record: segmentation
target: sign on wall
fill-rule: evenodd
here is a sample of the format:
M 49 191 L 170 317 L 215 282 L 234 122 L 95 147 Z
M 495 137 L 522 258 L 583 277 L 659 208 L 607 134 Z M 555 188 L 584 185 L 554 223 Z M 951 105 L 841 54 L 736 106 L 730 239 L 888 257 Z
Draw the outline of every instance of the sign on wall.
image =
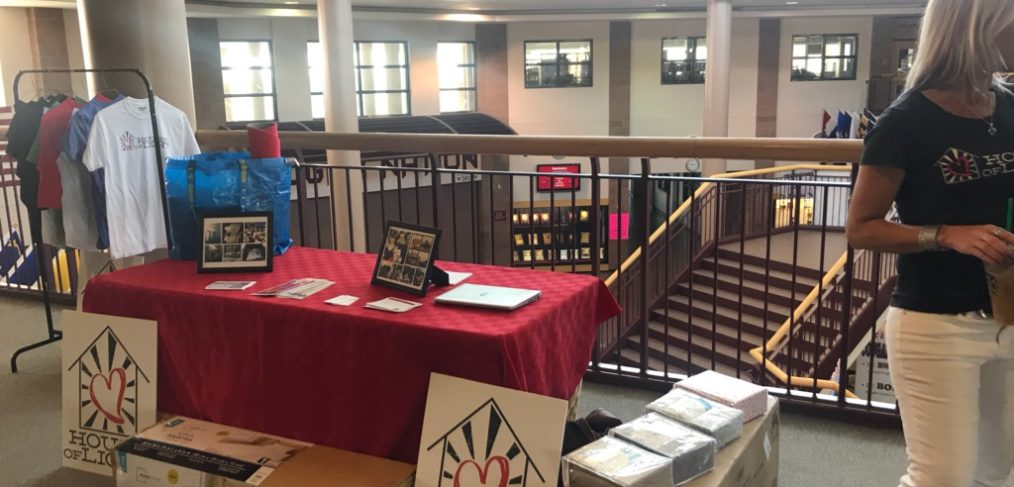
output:
M 557 484 L 561 450 L 568 405 L 566 401 L 433 373 L 430 380 L 415 486 L 420 487 L 514 486 L 527 487 L 553 486 Z
M 386 191 L 411 188 L 432 186 L 432 174 L 433 161 L 428 155 L 400 156 L 362 164 L 365 166 L 385 168 L 378 170 L 365 170 L 365 192 Z M 479 156 L 472 154 L 449 154 L 435 156 L 440 169 L 459 170 L 479 170 Z M 463 183 L 482 180 L 482 176 L 478 175 L 443 173 L 441 177 L 441 184 Z M 353 177 L 361 177 L 353 172 Z
M 112 449 L 120 442 L 154 424 L 156 420 L 157 366 L 157 322 L 70 311 L 65 311 L 62 318 L 63 328 L 62 352 L 63 358 L 62 399 L 62 454 L 64 466 L 105 475 L 112 475 Z

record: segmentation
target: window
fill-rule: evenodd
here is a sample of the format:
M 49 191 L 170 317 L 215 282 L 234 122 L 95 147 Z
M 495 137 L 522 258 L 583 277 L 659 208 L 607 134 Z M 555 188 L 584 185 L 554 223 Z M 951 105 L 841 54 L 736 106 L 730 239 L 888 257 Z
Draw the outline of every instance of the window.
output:
M 440 90 L 440 113 L 463 112 L 476 111 L 476 75 L 475 44 L 471 42 L 440 42 L 437 51 L 439 84 Z
M 377 116 L 410 115 L 408 56 L 408 46 L 406 42 L 355 42 L 357 110 L 359 116 L 373 117 Z
M 914 48 L 907 48 L 899 50 L 899 57 L 898 70 L 899 74 L 904 74 L 909 72 L 913 66 L 914 62 L 915 50 Z
M 837 80 L 855 80 L 857 76 L 857 56 L 858 36 L 854 34 L 839 35 L 839 34 L 819 35 L 797 35 L 793 36 L 791 81 Z
M 579 40 L 577 41 L 525 41 L 525 88 L 586 87 L 592 86 L 592 40 Z
M 308 43 L 307 51 L 311 98 L 311 110 L 312 118 L 317 119 L 323 119 L 325 115 L 324 95 L 323 95 L 325 79 L 323 61 L 323 54 L 319 42 L 313 41 Z
M 687 38 L 662 38 L 662 65 L 661 80 L 662 84 L 697 84 L 704 83 L 705 79 L 707 50 L 705 38 L 701 37 L 691 37 Z
M 231 122 L 276 120 L 274 81 L 272 65 L 271 43 L 266 41 L 241 42 L 231 41 L 220 43 L 220 49 L 225 103 L 226 121 Z

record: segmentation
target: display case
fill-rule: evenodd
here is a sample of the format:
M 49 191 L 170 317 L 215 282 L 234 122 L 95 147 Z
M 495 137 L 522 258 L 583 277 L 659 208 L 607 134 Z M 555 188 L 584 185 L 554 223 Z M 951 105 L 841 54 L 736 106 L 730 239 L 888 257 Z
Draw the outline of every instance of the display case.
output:
M 512 264 L 516 266 L 589 265 L 593 257 L 591 242 L 592 233 L 596 227 L 591 219 L 592 205 L 588 204 L 571 206 L 565 205 L 550 207 L 547 202 L 536 202 L 534 208 L 527 206 L 514 208 L 511 215 L 512 241 Z M 598 231 L 601 236 L 598 252 L 603 269 L 608 268 L 609 257 L 608 240 L 608 205 L 600 205 Z

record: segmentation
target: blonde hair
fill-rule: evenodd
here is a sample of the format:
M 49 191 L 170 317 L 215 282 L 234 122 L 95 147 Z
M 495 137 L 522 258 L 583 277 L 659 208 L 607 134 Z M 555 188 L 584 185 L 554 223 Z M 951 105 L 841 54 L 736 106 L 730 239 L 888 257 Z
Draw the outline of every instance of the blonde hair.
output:
M 995 40 L 1003 30 L 1014 23 L 1014 0 L 930 0 L 921 27 L 915 60 L 906 83 L 906 89 L 968 89 L 973 98 L 988 98 L 988 86 L 981 84 L 984 78 L 991 77 L 990 86 L 998 90 L 1011 91 L 998 74 L 1007 68 L 1002 54 Z

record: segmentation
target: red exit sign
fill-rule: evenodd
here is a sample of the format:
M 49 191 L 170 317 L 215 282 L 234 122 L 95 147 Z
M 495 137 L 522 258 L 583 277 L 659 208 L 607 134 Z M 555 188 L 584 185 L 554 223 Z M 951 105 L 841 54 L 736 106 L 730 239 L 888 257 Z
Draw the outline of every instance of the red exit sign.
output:
M 563 191 L 580 190 L 580 178 L 576 177 L 568 177 L 567 174 L 576 174 L 580 173 L 580 164 L 543 164 L 537 166 L 537 173 L 548 173 L 554 175 L 540 176 L 537 177 L 537 191 Z

